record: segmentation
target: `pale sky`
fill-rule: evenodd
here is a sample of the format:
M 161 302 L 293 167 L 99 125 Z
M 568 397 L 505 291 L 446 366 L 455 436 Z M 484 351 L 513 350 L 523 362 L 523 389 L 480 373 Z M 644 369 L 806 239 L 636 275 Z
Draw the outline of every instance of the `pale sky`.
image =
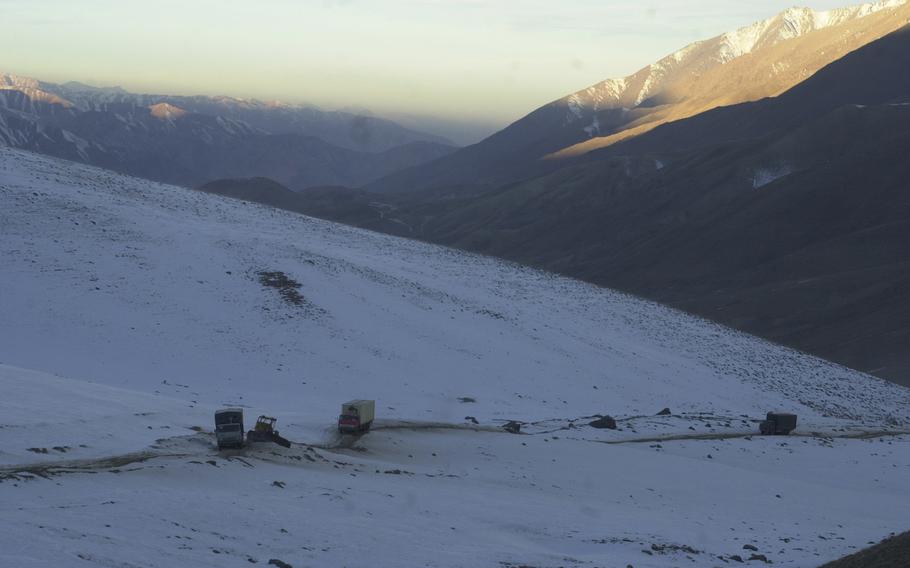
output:
M 311 103 L 327 109 L 362 107 L 380 114 L 412 113 L 504 125 L 543 104 L 607 78 L 626 75 L 695 40 L 704 39 L 766 17 L 797 3 L 820 10 L 845 5 L 850 1 L 790 0 L 161 0 L 0 0 L 0 70 L 57 82 L 75 80 L 102 86 L 120 85 L 131 91 L 176 94 L 216 94 Z

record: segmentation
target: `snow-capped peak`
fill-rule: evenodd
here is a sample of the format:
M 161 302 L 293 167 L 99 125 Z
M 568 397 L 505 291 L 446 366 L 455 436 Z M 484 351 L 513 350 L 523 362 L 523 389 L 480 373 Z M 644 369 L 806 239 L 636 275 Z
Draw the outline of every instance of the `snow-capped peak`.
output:
M 0 89 L 41 89 L 41 84 L 36 79 L 14 75 L 12 74 L 0 73 Z
M 74 106 L 72 102 L 50 91 L 47 84 L 32 78 L 10 74 L 0 73 L 0 91 L 17 91 L 25 94 L 32 103 L 42 102 L 43 103 L 60 105 L 64 107 L 70 107 Z
M 751 52 L 763 45 L 773 45 L 782 41 L 795 38 L 817 30 L 840 24 L 848 21 L 865 17 L 884 10 L 894 9 L 906 4 L 907 0 L 881 0 L 881 1 L 825 11 L 817 11 L 803 7 L 792 7 L 773 17 L 722 35 L 719 55 L 723 63 Z
M 824 11 L 801 7 L 790 8 L 772 17 L 707 40 L 692 43 L 635 73 L 625 78 L 609 79 L 566 97 L 562 103 L 568 107 L 567 122 L 591 119 L 585 117 L 586 113 L 609 108 L 635 107 L 662 90 L 669 84 L 695 74 L 699 75 L 713 67 L 726 64 L 745 55 L 809 33 L 905 6 L 909 0 L 881 0 L 858 5 Z
M 149 108 L 152 116 L 159 119 L 172 120 L 180 118 L 188 113 L 187 111 L 169 103 L 164 102 L 149 106 Z

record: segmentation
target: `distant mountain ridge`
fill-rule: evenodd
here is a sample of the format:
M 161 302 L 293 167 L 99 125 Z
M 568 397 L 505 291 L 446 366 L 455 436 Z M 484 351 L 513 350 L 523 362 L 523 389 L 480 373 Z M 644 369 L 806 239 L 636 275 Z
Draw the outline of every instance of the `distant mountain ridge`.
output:
M 23 77 L 0 74 L 0 144 L 75 160 L 150 179 L 191 186 L 219 178 L 269 176 L 297 190 L 316 185 L 360 185 L 403 168 L 441 157 L 455 149 L 443 139 L 409 130 L 389 121 L 342 112 L 326 113 L 313 108 L 223 97 L 190 97 L 131 94 L 119 88 L 93 88 L 75 82 L 59 85 Z
M 693 43 L 629 76 L 604 81 L 547 104 L 480 143 L 462 149 L 442 159 L 399 172 L 369 185 L 370 189 L 388 192 L 451 188 L 452 192 L 479 190 L 548 173 L 562 167 L 564 161 L 648 131 L 662 124 L 698 114 L 717 107 L 756 100 L 782 93 L 842 56 L 901 27 L 910 17 L 910 4 L 905 0 L 888 0 L 819 13 L 805 8 L 791 8 L 774 17 L 704 41 Z
M 0 90 L 17 90 L 26 94 L 33 100 L 59 104 L 85 112 L 100 111 L 125 105 L 148 108 L 161 104 L 168 104 L 190 113 L 212 115 L 245 122 L 254 128 L 273 134 L 293 133 L 316 137 L 339 147 L 368 152 L 379 152 L 414 142 L 431 142 L 454 147 L 452 142 L 443 137 L 407 129 L 391 121 L 364 114 L 340 111 L 323 111 L 311 105 L 294 105 L 277 101 L 267 102 L 254 99 L 242 99 L 224 96 L 185 96 L 130 93 L 119 87 L 95 87 L 76 82 L 57 84 L 42 81 L 32 78 L 0 73 Z

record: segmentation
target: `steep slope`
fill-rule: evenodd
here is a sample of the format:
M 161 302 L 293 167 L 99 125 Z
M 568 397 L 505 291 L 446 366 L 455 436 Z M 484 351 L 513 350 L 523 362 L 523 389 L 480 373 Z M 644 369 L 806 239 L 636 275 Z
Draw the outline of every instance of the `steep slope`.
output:
M 838 414 L 839 401 L 823 395 L 835 383 L 867 385 L 843 417 L 899 418 L 878 394 L 901 392 L 881 381 L 752 339 L 654 305 L 574 281 L 435 246 L 385 236 L 199 192 L 147 182 L 15 150 L 2 149 L 4 273 L 2 362 L 87 377 L 119 387 L 160 390 L 162 379 L 192 386 L 200 396 L 298 407 L 334 409 L 336 401 L 359 392 L 379 395 L 382 382 L 405 381 L 425 397 L 425 406 L 402 413 L 451 413 L 457 396 L 477 396 L 471 410 L 479 420 L 527 412 L 529 419 L 549 418 L 568 409 L 590 415 L 607 402 L 591 399 L 591 386 L 606 377 L 628 395 L 608 403 L 618 412 L 647 413 L 656 400 L 668 400 L 682 410 L 719 406 L 751 415 L 767 406 L 800 407 L 805 415 Z M 259 272 L 281 271 L 300 284 L 293 303 L 263 282 Z M 721 384 L 740 384 L 750 393 L 722 394 Z M 756 381 L 752 374 L 759 363 L 767 381 Z M 685 368 L 692 371 L 691 380 L 677 380 Z M 399 402 L 386 396 L 386 404 L 398 408 Z M 644 360 L 636 354 L 645 349 L 651 354 Z
M 853 51 L 902 27 L 910 16 L 910 6 L 903 0 L 887 0 L 879 2 L 821 12 L 792 7 L 773 18 L 684 49 L 649 67 L 641 88 L 633 101 L 620 100 L 613 104 L 640 106 L 645 101 L 659 102 L 659 108 L 611 132 L 599 133 L 588 140 L 557 152 L 553 157 L 570 157 L 613 144 L 617 141 L 644 133 L 659 125 L 703 113 L 712 108 L 776 96 L 811 77 L 818 70 Z M 596 111 L 604 103 L 594 100 L 585 105 Z M 652 92 L 657 92 L 658 101 L 653 101 Z
M 553 171 L 563 165 L 561 161 L 648 131 L 659 125 L 698 114 L 713 108 L 777 95 L 805 80 L 818 70 L 846 54 L 903 26 L 910 17 L 910 5 L 901 0 L 887 0 L 823 13 L 793 8 L 762 22 L 704 41 L 692 44 L 628 77 L 608 80 L 548 104 L 478 144 L 463 149 L 450 156 L 393 175 L 370 185 L 371 190 L 390 192 L 449 187 L 451 191 L 475 191 Z
M 477 199 L 418 202 L 395 213 L 414 228 L 416 236 L 551 269 L 646 296 L 903 383 L 910 383 L 910 360 L 904 347 L 910 340 L 903 322 L 910 316 L 910 195 L 905 190 L 910 171 L 903 157 L 910 145 L 910 55 L 910 30 L 903 29 L 845 57 L 780 97 L 717 110 L 659 128 L 651 133 L 588 155 L 585 162 L 528 182 L 506 186 Z
M 588 155 L 579 160 L 596 160 L 612 155 L 631 155 L 671 153 L 758 137 L 794 128 L 848 105 L 878 105 L 905 102 L 910 94 L 910 76 L 906 73 L 910 60 L 907 47 L 910 42 L 910 26 L 906 26 L 830 64 L 809 79 L 777 97 L 712 110 L 691 118 L 664 125 L 647 135 L 638 137 Z M 823 138 L 818 143 L 825 144 Z
M 910 532 L 906 532 L 887 539 L 869 548 L 839 560 L 826 564 L 822 568 L 901 568 L 910 564 Z
M 331 217 L 334 221 L 395 235 L 407 236 L 411 234 L 410 228 L 394 218 L 387 206 L 373 201 L 374 195 L 365 191 L 341 186 L 312 187 L 299 191 L 293 191 L 269 178 L 247 178 L 214 180 L 199 187 L 201 191 L 257 203 L 317 217 Z
M 486 258 L 346 227 L 247 203 L 132 178 L 16 150 L 0 149 L 0 260 L 4 284 L 0 302 L 0 498 L 0 564 L 26 567 L 77 564 L 164 566 L 245 566 L 277 560 L 293 565 L 353 565 L 369 554 L 375 566 L 483 564 L 666 567 L 699 562 L 735 563 L 748 543 L 776 565 L 793 568 L 833 559 L 903 527 L 910 466 L 910 390 L 618 293 Z M 248 420 L 263 412 L 275 416 L 293 447 L 262 446 L 218 453 L 210 433 L 212 412 L 222 405 L 244 406 Z M 358 440 L 340 440 L 331 429 L 340 400 L 375 396 L 379 413 L 374 432 Z M 790 439 L 753 436 L 756 422 L 769 407 L 799 412 L 799 431 Z M 616 416 L 619 430 L 588 427 L 594 413 Z M 521 420 L 523 435 L 506 434 L 499 426 L 505 420 Z M 259 273 L 277 271 L 288 277 L 280 290 Z M 667 405 L 671 415 L 653 415 Z

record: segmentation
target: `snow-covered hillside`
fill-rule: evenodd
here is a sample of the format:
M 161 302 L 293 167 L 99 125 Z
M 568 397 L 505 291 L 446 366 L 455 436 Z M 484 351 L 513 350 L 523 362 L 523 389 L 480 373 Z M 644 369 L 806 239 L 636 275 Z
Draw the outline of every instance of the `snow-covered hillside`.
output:
M 276 558 L 295 566 L 351 566 L 367 556 L 373 566 L 712 566 L 760 553 L 782 566 L 813 566 L 905 526 L 910 461 L 910 391 L 627 296 L 509 264 L 0 147 L 0 546 L 0 565 L 246 566 Z M 297 444 L 218 453 L 210 433 L 212 412 L 223 405 L 243 405 L 249 422 L 262 412 L 278 417 L 282 433 Z M 352 445 L 340 442 L 332 427 L 341 401 L 357 397 L 377 399 L 377 428 Z M 769 409 L 795 410 L 801 418 L 797 438 L 753 438 L 757 420 Z M 597 430 L 586 425 L 598 413 L 617 417 L 619 430 Z M 498 427 L 507 419 L 523 422 L 523 435 L 507 434 Z M 654 416 L 668 406 L 672 416 Z

